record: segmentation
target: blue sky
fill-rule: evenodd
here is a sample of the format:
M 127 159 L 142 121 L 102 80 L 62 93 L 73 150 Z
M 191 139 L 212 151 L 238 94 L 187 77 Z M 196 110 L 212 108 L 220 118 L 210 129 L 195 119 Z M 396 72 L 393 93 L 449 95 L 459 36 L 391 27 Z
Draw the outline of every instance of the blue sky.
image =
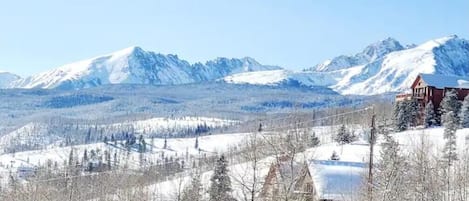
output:
M 140 46 L 145 49 L 163 53 L 173 53 L 190 62 L 204 61 L 220 57 L 237 57 L 250 56 L 265 64 L 273 64 L 292 69 L 300 69 L 308 67 L 340 54 L 351 54 L 361 50 L 368 44 L 392 36 L 403 43 L 421 43 L 428 40 L 452 34 L 469 39 L 469 0 L 455 0 L 451 1 L 439 0 L 426 1 L 422 0 L 357 0 L 351 1 L 335 0 L 309 1 L 303 0 L 288 1 L 282 0 L 241 0 L 231 1 L 209 0 L 170 0 L 166 1 L 148 0 L 47 0 L 35 1 L 14 0 L 0 2 L 0 70 L 10 71 L 24 76 L 40 72 L 76 61 L 108 53 L 131 46 Z

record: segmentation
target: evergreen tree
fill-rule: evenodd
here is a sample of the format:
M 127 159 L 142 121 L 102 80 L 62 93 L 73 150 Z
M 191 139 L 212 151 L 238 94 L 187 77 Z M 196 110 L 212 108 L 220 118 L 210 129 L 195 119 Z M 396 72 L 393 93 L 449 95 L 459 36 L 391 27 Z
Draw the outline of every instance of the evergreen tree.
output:
M 411 100 L 407 101 L 407 103 L 405 106 L 405 113 L 408 121 L 406 121 L 409 125 L 409 126 L 413 127 L 417 126 L 417 124 L 419 116 L 419 108 L 418 104 L 417 99 L 413 98 Z
M 460 126 L 463 128 L 469 128 L 469 95 L 467 95 L 464 99 L 459 115 L 460 122 Z
M 106 144 L 108 144 L 108 137 L 106 136 L 104 136 L 103 142 Z
M 262 123 L 260 123 L 258 128 L 258 132 L 262 132 L 263 130 Z
M 405 110 L 406 110 L 407 101 L 399 101 L 401 102 L 396 102 L 394 105 L 394 113 L 393 111 L 394 121 L 395 127 L 397 131 L 403 131 L 407 129 L 408 123 L 408 115 L 407 115 Z
M 196 137 L 195 142 L 195 149 L 198 149 L 199 147 L 198 137 Z
M 336 151 L 334 150 L 330 158 L 330 160 L 340 160 L 340 158 Z
M 91 128 L 89 128 L 87 133 L 85 137 L 85 143 L 90 143 L 91 139 Z
M 335 138 L 335 141 L 340 144 L 342 145 L 344 144 L 348 144 L 354 141 L 355 141 L 356 137 L 349 131 L 346 129 L 345 125 L 341 125 Z
M 203 186 L 201 182 L 200 175 L 201 174 L 195 173 L 192 177 L 191 183 L 184 188 L 186 189 L 184 189 L 181 201 L 201 201 L 203 196 Z
M 83 165 L 87 163 L 88 161 L 88 153 L 87 149 L 85 149 L 83 155 Z
M 315 132 L 313 132 L 310 140 L 311 146 L 311 147 L 315 147 L 319 145 L 320 144 L 320 140 L 319 139 L 316 135 Z
M 455 118 L 459 124 L 459 120 L 457 115 L 459 114 L 460 107 L 460 103 L 458 100 L 457 95 L 455 90 L 450 90 L 445 93 L 445 97 L 443 99 L 441 103 L 440 110 L 442 118 L 442 121 L 444 121 L 444 115 L 451 111 L 453 116 L 451 119 Z M 448 117 L 445 118 L 448 120 Z
M 74 156 L 73 149 L 73 147 L 70 151 L 69 155 L 68 166 L 70 167 L 74 164 L 73 161 Z
M 458 160 L 456 145 L 456 131 L 458 127 L 458 122 L 456 118 L 456 116 L 453 111 L 448 111 L 442 117 L 444 129 L 444 138 L 446 141 L 443 151 L 443 157 L 447 163 L 448 166 L 451 166 L 455 160 Z
M 210 201 L 230 201 L 235 200 L 232 196 L 231 194 L 232 190 L 230 176 L 229 178 L 228 172 L 227 165 L 228 167 L 227 161 L 226 161 L 224 156 L 223 155 L 217 160 L 214 172 L 210 180 L 211 180 L 211 185 L 209 191 Z
M 434 106 L 432 102 L 433 101 L 429 101 L 425 107 L 425 113 L 424 124 L 426 128 L 432 127 L 437 125 L 436 116 L 434 109 Z
M 164 144 L 163 149 L 167 149 L 167 140 L 166 135 L 164 139 Z

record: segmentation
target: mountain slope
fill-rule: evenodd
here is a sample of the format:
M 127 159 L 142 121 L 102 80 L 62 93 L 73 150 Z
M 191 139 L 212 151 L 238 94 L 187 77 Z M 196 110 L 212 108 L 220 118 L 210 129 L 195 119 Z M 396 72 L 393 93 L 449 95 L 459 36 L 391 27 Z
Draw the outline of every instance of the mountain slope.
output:
M 20 79 L 21 78 L 17 75 L 7 72 L 0 71 L 0 88 L 6 88 L 13 82 Z
M 309 70 L 324 72 L 339 70 L 349 68 L 354 66 L 361 65 L 371 62 L 381 58 L 387 54 L 391 52 L 397 51 L 405 49 L 398 41 L 392 38 L 387 38 L 387 39 L 379 41 L 368 46 L 361 52 L 351 56 L 347 56 L 343 55 L 336 57 L 331 60 L 327 60 L 324 62 L 315 66 Z
M 469 77 L 469 42 L 454 35 L 445 37 L 429 41 L 420 45 L 411 45 L 404 47 L 398 42 L 391 38 L 369 45 L 361 52 L 352 56 L 340 56 L 322 63 L 310 69 L 304 70 L 301 72 L 295 72 L 283 70 L 271 71 L 263 71 L 235 74 L 224 78 L 224 82 L 235 84 L 279 85 L 291 83 L 303 86 L 321 86 L 328 87 L 342 94 L 371 95 L 393 92 L 400 92 L 408 90 L 411 84 L 420 73 L 465 77 Z
M 205 64 L 197 63 L 193 65 L 186 61 L 178 58 L 177 55 L 165 55 L 152 52 L 146 51 L 139 47 L 132 47 L 107 55 L 70 64 L 14 82 L 11 87 L 22 88 L 46 88 L 77 89 L 93 87 L 106 84 L 138 84 L 167 85 L 184 84 L 205 81 L 210 81 L 235 73 L 263 70 L 268 70 L 279 69 L 279 67 L 262 65 L 251 58 L 234 59 L 220 58 L 213 61 L 209 61 Z
M 221 81 L 232 84 L 244 84 L 313 87 L 328 87 L 342 94 L 372 95 L 391 92 L 401 92 L 407 90 L 413 80 L 419 73 L 435 74 L 464 77 L 469 75 L 469 41 L 453 35 L 429 41 L 420 45 L 401 45 L 397 40 L 390 38 L 371 44 L 360 52 L 351 56 L 340 56 L 324 62 L 301 72 L 288 71 L 276 66 L 263 65 L 248 57 L 237 59 L 220 58 L 204 63 L 199 63 L 192 64 L 173 55 L 167 55 L 146 51 L 138 47 L 132 47 L 107 55 L 66 65 L 50 71 L 15 81 L 11 84 L 4 83 L 3 86 L 8 85 L 13 88 L 46 88 L 75 89 L 88 88 L 108 84 L 133 84 L 172 85 Z
M 454 35 L 429 41 L 413 48 L 400 51 L 391 52 L 384 57 L 368 64 L 355 67 L 355 74 L 345 77 L 335 85 L 330 87 L 343 94 L 360 94 L 364 95 L 377 94 L 389 92 L 399 92 L 408 90 L 411 84 L 420 72 L 421 73 L 469 77 L 469 42 Z

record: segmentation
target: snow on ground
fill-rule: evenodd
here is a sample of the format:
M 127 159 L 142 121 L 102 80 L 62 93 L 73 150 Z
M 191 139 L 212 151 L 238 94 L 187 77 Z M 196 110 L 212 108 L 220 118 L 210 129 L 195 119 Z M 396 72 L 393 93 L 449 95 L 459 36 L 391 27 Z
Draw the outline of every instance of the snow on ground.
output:
M 351 144 L 343 145 L 339 145 L 332 141 L 332 134 L 336 131 L 335 127 L 323 126 L 312 129 L 320 139 L 322 144 L 315 148 L 308 149 L 303 156 L 296 158 L 300 161 L 309 161 L 314 164 L 312 171 L 316 179 L 318 175 L 332 175 L 331 178 L 340 180 L 341 177 L 356 178 L 367 169 L 362 166 L 368 161 L 369 145 L 362 139 Z M 72 147 L 63 147 L 45 150 L 37 151 L 22 152 L 14 154 L 6 154 L 0 155 L 0 172 L 8 172 L 7 166 L 18 167 L 22 165 L 43 163 L 49 159 L 57 161 L 60 165 L 67 159 Z M 424 139 L 433 146 L 435 153 L 440 152 L 444 144 L 443 134 L 444 128 L 431 128 L 429 129 L 416 129 L 392 134 L 400 144 L 403 150 L 410 150 L 419 144 L 421 139 Z M 171 138 L 167 140 L 168 148 L 163 150 L 164 139 L 154 139 L 153 144 L 149 138 L 145 141 L 153 145 L 150 152 L 146 158 L 159 158 L 162 152 L 169 155 L 182 155 L 186 153 L 195 156 L 199 154 L 198 150 L 194 148 L 195 142 L 195 138 Z M 241 143 L 250 133 L 237 133 L 233 134 L 213 135 L 199 137 L 199 143 L 203 153 L 224 152 L 231 146 Z M 190 177 L 190 173 L 184 173 L 179 177 L 181 178 L 153 184 L 149 187 L 154 194 L 155 200 L 162 200 L 172 198 L 184 184 L 188 182 Z M 234 194 L 237 198 L 242 198 L 242 188 L 239 183 L 240 180 L 250 180 L 250 163 L 242 163 L 240 164 L 235 164 L 229 167 L 232 179 Z M 83 153 L 83 149 L 94 149 L 99 148 L 103 150 L 124 151 L 112 146 L 101 143 L 76 146 L 72 148 L 78 153 Z M 469 136 L 469 129 L 461 129 L 457 131 L 457 146 L 461 152 L 465 146 L 469 144 L 465 136 Z M 272 156 L 261 160 L 259 174 L 260 182 L 262 183 L 270 165 L 273 161 Z M 139 157 L 138 152 L 131 152 L 129 166 L 131 168 L 137 168 L 139 164 Z M 202 173 L 202 181 L 205 187 L 209 188 L 209 182 L 212 171 Z M 375 159 L 379 159 L 380 147 L 380 143 L 383 139 L 378 138 L 378 143 L 376 144 Z M 340 156 L 340 160 L 337 162 L 329 160 L 334 150 Z M 318 179 L 318 185 L 324 185 L 335 184 L 330 182 Z M 366 134 L 364 130 L 356 128 L 356 133 L 362 135 Z M 360 167 L 355 165 L 352 164 L 360 164 Z M 325 196 L 328 192 L 323 192 Z M 317 163 L 319 161 L 324 161 L 321 163 Z
M 434 148 L 435 153 L 442 150 L 446 141 L 443 139 L 444 128 L 439 128 L 434 128 L 415 130 L 411 130 L 398 133 L 394 134 L 395 139 L 399 142 L 403 150 L 410 150 L 420 145 L 423 138 L 430 146 Z M 464 129 L 460 129 L 456 131 L 457 140 L 456 138 L 457 146 L 458 150 L 461 152 L 469 146 L 469 128 Z
M 167 149 L 163 149 L 164 143 L 164 139 L 160 138 L 149 139 L 145 139 L 149 152 L 145 153 L 147 160 L 155 159 L 160 157 L 162 152 L 167 156 L 181 156 L 187 153 L 196 157 L 200 153 L 217 153 L 226 152 L 229 147 L 240 143 L 248 133 L 237 133 L 233 134 L 226 134 L 203 136 L 198 139 L 201 152 L 197 149 L 195 149 L 195 138 L 167 138 Z M 68 158 L 71 150 L 73 149 L 75 154 L 81 157 L 85 149 L 90 150 L 95 149 L 108 150 L 112 153 L 117 152 L 125 152 L 127 151 L 120 146 L 115 146 L 111 141 L 109 144 L 101 143 L 96 143 L 76 146 L 52 148 L 46 150 L 28 151 L 9 154 L 4 154 L 0 155 L 0 167 L 6 167 L 15 168 L 24 165 L 28 166 L 33 165 L 45 164 L 46 160 L 51 160 L 61 166 Z M 129 158 L 130 164 L 135 164 L 129 168 L 137 168 L 139 161 L 139 152 L 132 151 Z
M 157 133 L 173 131 L 182 131 L 185 129 L 194 129 L 201 125 L 205 125 L 209 127 L 214 128 L 232 125 L 239 123 L 236 121 L 223 119 L 204 117 L 191 117 L 174 118 L 164 118 L 160 117 L 142 120 L 119 122 L 121 123 L 94 125 L 86 125 L 88 124 L 77 125 L 77 128 L 86 130 L 90 128 L 94 128 L 95 126 L 99 129 L 118 131 L 120 129 L 132 128 L 136 134 L 140 134 Z M 57 142 L 65 140 L 61 137 L 50 134 L 53 133 L 48 129 L 54 129 L 53 126 L 49 126 L 48 124 L 34 122 L 25 125 L 7 134 L 0 137 L 0 147 L 4 148 L 6 145 L 17 144 L 40 143 L 46 145 L 52 145 L 48 147 L 53 148 Z
M 233 191 L 233 196 L 239 200 L 244 200 L 244 195 L 247 191 L 243 190 L 243 184 L 251 184 L 253 177 L 253 170 L 250 162 L 246 162 L 229 166 L 229 174 L 230 174 Z M 174 200 L 178 193 L 178 191 L 186 185 L 190 183 L 191 177 L 190 173 L 186 173 L 180 177 L 180 178 L 154 184 L 148 187 L 150 192 L 155 192 L 151 197 L 155 200 Z M 258 189 L 262 185 L 265 177 L 268 173 L 271 164 L 274 160 L 273 156 L 260 160 L 258 164 L 259 168 L 257 171 L 258 179 Z M 214 171 L 208 171 L 201 174 L 201 182 L 205 190 L 210 188 L 210 179 Z M 208 194 L 203 195 L 208 197 Z
M 204 117 L 184 117 L 180 118 L 154 118 L 143 120 L 136 121 L 132 121 L 121 123 L 110 125 L 118 127 L 121 126 L 133 126 L 133 127 L 137 133 L 147 132 L 148 133 L 161 131 L 169 129 L 195 128 L 200 125 L 205 125 L 213 128 L 231 125 L 238 123 L 237 121 L 221 119 Z
M 270 85 L 277 84 L 283 81 L 287 78 L 290 73 L 289 71 L 283 70 L 271 70 L 269 71 L 264 71 L 250 72 L 240 73 L 224 77 L 223 80 L 228 83 L 239 84 L 247 84 L 266 85 Z

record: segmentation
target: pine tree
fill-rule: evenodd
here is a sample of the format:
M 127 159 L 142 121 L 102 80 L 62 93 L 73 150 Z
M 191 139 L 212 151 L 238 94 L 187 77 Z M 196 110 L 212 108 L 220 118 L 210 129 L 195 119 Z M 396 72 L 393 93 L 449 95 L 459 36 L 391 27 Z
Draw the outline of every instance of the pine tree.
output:
M 330 158 L 330 160 L 340 160 L 340 158 L 336 151 L 334 150 Z
M 448 111 L 442 117 L 444 129 L 444 138 L 446 141 L 443 151 L 443 157 L 447 163 L 448 166 L 451 166 L 455 160 L 458 160 L 456 145 L 456 131 L 458 127 L 458 122 L 456 118 L 456 116 L 453 111 Z
M 320 144 L 320 140 L 319 139 L 316 135 L 315 132 L 313 132 L 310 140 L 311 146 L 311 147 L 315 147 L 319 145 Z
M 227 165 L 228 167 L 227 161 L 226 161 L 224 156 L 223 155 L 217 160 L 214 172 L 210 180 L 211 180 L 211 185 L 209 191 L 210 201 L 230 201 L 235 200 L 232 196 L 231 194 L 232 190 L 230 176 L 229 178 L 228 172 Z
M 393 110 L 394 121 L 395 127 L 397 131 L 403 131 L 407 129 L 408 123 L 408 115 L 407 115 L 405 110 L 406 110 L 407 101 L 399 101 L 401 102 L 396 102 L 394 105 L 394 112 Z
M 345 125 L 341 125 L 335 138 L 335 141 L 340 144 L 342 145 L 344 144 L 348 144 L 354 141 L 356 137 L 349 131 L 346 129 Z
M 430 127 L 435 126 L 437 125 L 436 116 L 434 109 L 434 105 L 433 105 L 432 101 L 429 101 L 425 107 L 425 118 L 424 120 L 425 128 L 429 128 Z
M 440 110 L 442 117 L 442 122 L 444 118 L 443 117 L 444 115 L 451 111 L 453 112 L 452 114 L 457 121 L 458 123 L 459 121 L 458 116 L 460 108 L 460 103 L 458 100 L 457 95 L 455 90 L 450 90 L 445 93 L 445 97 L 443 99 L 441 103 Z
M 163 149 L 167 149 L 167 140 L 166 135 L 164 139 L 164 144 Z
M 70 167 L 74 164 L 73 161 L 74 156 L 73 149 L 73 147 L 70 151 L 69 155 L 68 166 Z
M 195 149 L 198 149 L 199 148 L 199 144 L 198 137 L 196 137 L 195 142 Z
M 184 188 L 186 189 L 184 189 L 181 201 L 200 201 L 202 200 L 203 190 L 203 186 L 200 179 L 200 175 L 199 173 L 195 173 L 192 177 L 191 183 Z
M 262 132 L 263 130 L 262 123 L 260 123 L 258 128 L 258 132 Z
M 87 163 L 88 161 L 88 153 L 87 149 L 85 149 L 83 155 L 83 165 Z
M 406 122 L 409 123 L 409 126 L 413 127 L 417 126 L 417 121 L 419 117 L 419 108 L 417 100 L 414 98 L 410 99 L 412 100 L 407 101 L 405 112 L 407 114 L 407 118 L 408 118 Z
M 469 128 L 469 95 L 467 95 L 464 99 L 461 109 L 459 114 L 460 124 L 462 128 Z

